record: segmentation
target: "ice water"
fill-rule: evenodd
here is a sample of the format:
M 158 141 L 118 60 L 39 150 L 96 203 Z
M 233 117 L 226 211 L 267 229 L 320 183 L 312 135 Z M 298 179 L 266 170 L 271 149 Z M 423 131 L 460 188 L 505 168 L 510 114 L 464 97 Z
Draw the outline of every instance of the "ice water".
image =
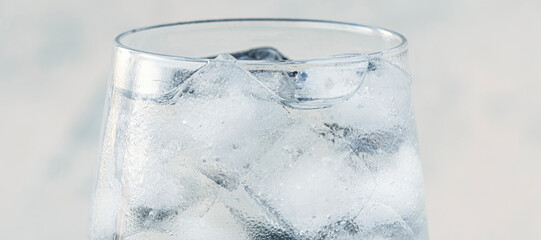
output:
M 334 56 L 345 61 L 331 65 L 327 63 L 285 69 L 269 68 L 268 64 L 243 65 L 238 60 L 283 62 L 288 59 L 275 49 L 263 48 L 244 52 L 217 55 L 195 71 L 180 70 L 173 75 L 176 85 L 162 95 L 141 95 L 112 85 L 111 108 L 107 116 L 95 203 L 91 240 L 221 239 L 242 240 L 406 239 L 427 239 L 421 168 L 418 156 L 414 121 L 410 97 L 410 77 L 403 69 L 384 59 L 365 55 Z

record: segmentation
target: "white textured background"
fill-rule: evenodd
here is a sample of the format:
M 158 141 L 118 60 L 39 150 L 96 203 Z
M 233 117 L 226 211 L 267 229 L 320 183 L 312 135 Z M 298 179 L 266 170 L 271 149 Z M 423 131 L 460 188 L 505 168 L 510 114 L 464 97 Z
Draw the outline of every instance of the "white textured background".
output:
M 110 74 L 113 39 L 117 34 L 127 29 L 161 23 L 227 17 L 285 17 L 329 19 L 381 26 L 403 33 L 410 41 L 410 63 L 414 78 L 414 97 L 425 176 L 427 207 L 431 240 L 480 239 L 541 239 L 541 74 L 541 1 L 451 0 L 295 1 L 174 1 L 158 0 L 150 1 L 104 0 L 88 1 L 49 0 L 45 1 L 0 0 L 0 160 L 0 239 L 51 239 L 60 240 L 85 239 L 88 231 L 92 190 L 96 170 L 98 144 L 106 82 Z

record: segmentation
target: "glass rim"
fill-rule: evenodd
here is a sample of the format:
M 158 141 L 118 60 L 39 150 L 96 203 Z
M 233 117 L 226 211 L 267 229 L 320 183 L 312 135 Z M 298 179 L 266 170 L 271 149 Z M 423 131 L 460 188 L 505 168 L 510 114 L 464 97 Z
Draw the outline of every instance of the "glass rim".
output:
M 400 33 L 384 28 L 375 26 L 339 21 L 314 19 L 292 18 L 225 18 L 221 19 L 214 19 L 187 21 L 168 23 L 136 28 L 123 32 L 114 38 L 115 47 L 127 50 L 135 54 L 158 58 L 187 62 L 207 62 L 213 59 L 180 56 L 166 54 L 150 51 L 146 51 L 141 49 L 130 47 L 122 42 L 124 37 L 140 32 L 153 29 L 178 26 L 194 24 L 211 23 L 240 22 L 300 22 L 311 23 L 334 24 L 340 26 L 344 26 L 355 27 L 360 29 L 371 30 L 379 32 L 397 37 L 400 41 L 398 45 L 382 50 L 363 54 L 359 53 L 351 53 L 357 56 L 361 55 L 369 58 L 377 56 L 392 56 L 401 54 L 407 50 L 407 39 Z M 336 55 L 330 56 L 299 60 L 294 59 L 277 62 L 273 62 L 253 60 L 235 60 L 239 63 L 262 65 L 270 64 L 274 65 L 289 64 L 301 64 L 334 61 L 332 60 L 343 61 L 345 56 L 347 59 L 352 56 Z

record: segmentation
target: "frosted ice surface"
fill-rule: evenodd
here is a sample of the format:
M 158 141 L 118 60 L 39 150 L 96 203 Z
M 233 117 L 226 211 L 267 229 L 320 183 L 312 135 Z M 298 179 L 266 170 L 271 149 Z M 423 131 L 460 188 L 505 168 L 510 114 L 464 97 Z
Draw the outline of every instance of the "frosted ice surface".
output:
M 241 179 L 258 157 L 270 147 L 288 124 L 287 112 L 276 100 L 272 94 L 253 78 L 251 74 L 236 64 L 234 58 L 227 54 L 222 54 L 192 75 L 182 86 L 185 90 L 180 91 L 177 101 L 181 107 L 175 109 L 178 123 L 185 137 L 179 155 L 188 163 L 217 184 L 231 191 L 237 188 Z
M 264 156 L 262 161 L 258 165 L 253 167 L 245 182 L 247 188 L 252 190 L 257 198 L 271 208 L 270 214 L 281 220 L 285 223 L 298 231 L 303 231 L 306 235 L 316 234 L 319 230 L 343 220 L 352 218 L 361 211 L 373 192 L 375 186 L 372 174 L 366 167 L 361 165 L 356 169 L 351 168 L 347 163 L 353 161 L 362 161 L 348 149 L 337 147 L 322 138 L 310 127 L 299 125 L 293 125 L 288 130 Z

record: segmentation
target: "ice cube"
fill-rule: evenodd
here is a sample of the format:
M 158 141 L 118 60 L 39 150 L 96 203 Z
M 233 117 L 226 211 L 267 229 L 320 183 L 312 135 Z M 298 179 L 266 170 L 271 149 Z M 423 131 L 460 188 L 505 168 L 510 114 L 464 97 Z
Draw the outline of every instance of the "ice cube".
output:
M 278 71 L 275 66 L 271 66 L 262 64 L 258 65 L 247 66 L 249 71 L 254 75 L 256 79 L 264 85 L 271 91 L 275 93 L 286 106 L 298 109 L 308 109 L 325 108 L 346 100 L 352 96 L 360 87 L 367 70 L 369 59 L 364 55 L 345 55 L 343 56 L 334 56 L 337 58 L 327 58 L 308 63 L 300 62 L 281 66 Z
M 202 216 L 207 212 L 217 199 L 220 187 L 199 172 L 189 166 L 179 155 L 179 149 L 183 147 L 182 131 L 176 123 L 177 116 L 171 111 L 174 106 L 158 104 L 152 101 L 147 101 L 140 99 L 126 101 L 126 112 L 130 114 L 120 115 L 117 124 L 118 130 L 115 137 L 114 156 L 116 163 L 116 171 L 115 176 L 122 185 L 118 208 L 120 209 L 116 218 L 117 234 L 121 236 L 131 236 L 141 232 L 150 231 L 163 233 L 167 231 L 172 223 L 179 217 L 189 213 L 193 215 Z
M 378 184 L 374 192 L 372 200 L 378 203 L 390 207 L 399 216 L 416 235 L 420 234 L 426 226 L 424 208 L 423 185 L 421 168 L 420 163 L 415 145 L 405 142 L 396 153 L 383 159 L 376 157 L 367 159 L 375 171 L 376 180 Z
M 392 208 L 415 234 L 423 230 L 425 225 L 424 218 L 424 201 L 422 191 L 422 175 L 415 144 L 406 137 L 409 133 L 405 132 L 403 127 L 395 127 L 394 129 L 380 130 L 371 130 L 368 133 L 361 130 L 348 127 L 342 127 L 336 124 L 325 124 L 326 130 L 320 131 L 320 135 L 328 141 L 340 146 L 346 145 L 359 157 L 348 164 L 353 170 L 366 167 L 373 173 L 374 180 L 377 184 L 373 194 L 372 199 Z
M 362 210 L 365 204 L 371 196 L 375 187 L 374 178 L 369 170 L 365 167 L 360 166 L 354 171 L 347 163 L 358 157 L 349 150 L 337 146 L 318 136 L 312 127 L 300 124 L 291 126 L 272 148 L 263 155 L 262 159 L 258 164 L 253 166 L 244 183 L 263 204 L 261 204 L 269 213 L 288 225 L 293 229 L 302 230 L 301 234 L 312 236 L 325 227 L 345 219 L 351 219 Z
M 380 129 L 387 131 L 396 131 L 404 133 L 404 136 L 408 136 L 414 132 L 413 112 L 410 97 L 410 88 L 411 80 L 408 74 L 391 63 L 384 60 L 371 59 L 370 62 L 376 70 L 367 72 L 365 78 L 359 88 L 350 98 L 335 105 L 331 108 L 321 110 L 323 121 L 329 124 L 335 123 L 344 128 L 348 127 L 361 130 L 365 133 L 375 133 Z
M 244 175 L 250 168 L 253 163 L 258 161 L 259 156 L 269 148 L 283 132 L 284 127 L 289 124 L 288 113 L 269 91 L 258 82 L 250 73 L 239 66 L 231 55 L 222 54 L 192 75 L 182 86 L 186 91 L 181 91 L 176 100 L 179 107 L 168 110 L 174 117 L 169 120 L 179 129 L 175 131 L 178 141 L 181 145 L 177 152 L 178 158 L 199 171 L 220 186 L 230 191 L 237 188 Z
M 216 201 L 220 189 L 209 180 L 198 172 L 178 171 L 170 173 L 161 169 L 153 169 L 157 174 L 151 174 L 147 172 L 143 172 L 139 175 L 144 179 L 139 183 L 132 181 L 125 185 L 125 197 L 123 209 L 120 218 L 119 217 L 122 231 L 118 233 L 124 236 L 129 236 L 148 231 L 163 233 L 171 230 L 179 218 L 194 217 L 201 217 L 205 215 Z M 157 172 L 161 172 L 163 176 L 159 177 Z M 158 178 L 155 180 L 149 180 L 146 178 Z
M 203 67 L 199 69 L 194 73 L 178 87 L 176 98 L 184 97 L 195 97 L 210 98 L 214 99 L 234 96 L 238 94 L 247 97 L 254 97 L 255 95 L 268 101 L 274 100 L 274 95 L 263 86 L 246 70 L 236 64 L 236 59 L 232 56 L 228 54 L 220 54 Z

